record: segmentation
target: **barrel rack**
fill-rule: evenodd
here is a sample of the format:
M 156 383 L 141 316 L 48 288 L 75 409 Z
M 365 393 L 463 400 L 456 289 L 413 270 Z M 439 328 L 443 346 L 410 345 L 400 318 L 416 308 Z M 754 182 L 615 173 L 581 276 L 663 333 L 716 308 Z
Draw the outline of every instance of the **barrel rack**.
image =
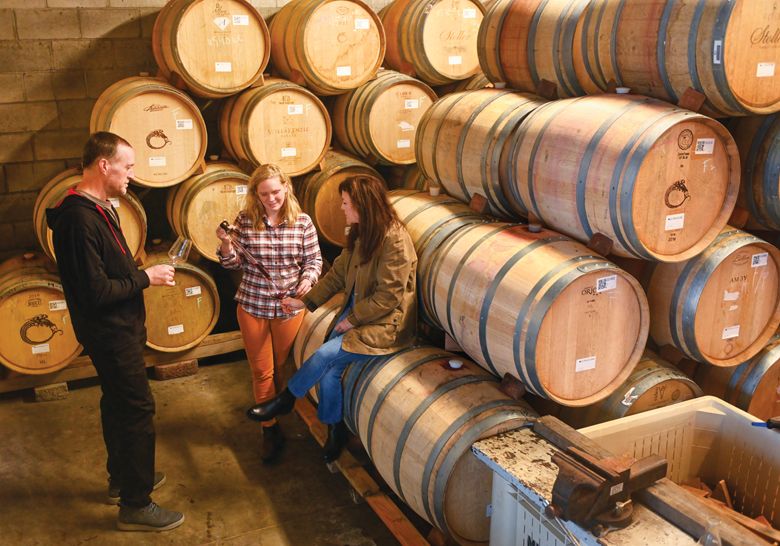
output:
M 197 366 L 197 359 L 231 352 L 243 349 L 243 342 L 239 330 L 208 335 L 200 344 L 186 351 L 171 353 L 154 351 L 147 349 L 144 354 L 146 366 L 155 368 L 155 376 L 159 379 L 165 379 L 189 374 L 176 372 L 176 365 L 181 365 Z M 81 379 L 96 377 L 96 371 L 88 356 L 79 356 L 66 367 L 54 373 L 37 375 L 20 374 L 7 369 L 6 376 L 0 376 L 0 393 L 4 393 Z M 165 371 L 168 366 L 174 367 Z

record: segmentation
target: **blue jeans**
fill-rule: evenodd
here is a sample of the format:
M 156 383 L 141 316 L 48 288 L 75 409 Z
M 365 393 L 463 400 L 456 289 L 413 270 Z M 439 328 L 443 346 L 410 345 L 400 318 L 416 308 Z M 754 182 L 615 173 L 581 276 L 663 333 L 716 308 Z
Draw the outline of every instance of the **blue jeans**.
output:
M 322 423 L 331 425 L 340 422 L 343 416 L 343 392 L 341 380 L 344 369 L 351 363 L 366 361 L 376 356 L 349 352 L 341 349 L 343 334 L 339 334 L 333 330 L 327 341 L 308 359 L 304 363 L 288 382 L 287 387 L 292 394 L 297 398 L 304 396 L 307 391 L 319 383 L 319 394 L 318 417 Z M 339 318 L 337 323 L 347 316 L 351 308 L 351 303 L 346 307 Z

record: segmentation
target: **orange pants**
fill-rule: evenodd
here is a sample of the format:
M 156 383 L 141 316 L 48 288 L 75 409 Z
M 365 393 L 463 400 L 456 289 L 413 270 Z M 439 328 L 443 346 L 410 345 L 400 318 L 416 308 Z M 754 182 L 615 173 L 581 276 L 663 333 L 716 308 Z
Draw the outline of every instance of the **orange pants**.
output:
M 282 390 L 282 374 L 281 369 L 291 349 L 304 316 L 303 311 L 290 318 L 282 319 L 263 319 L 254 317 L 248 313 L 239 305 L 237 309 L 237 316 L 246 352 L 252 375 L 253 391 L 256 404 L 264 402 L 274 397 L 278 391 Z M 263 426 L 272 426 L 276 421 L 263 422 Z

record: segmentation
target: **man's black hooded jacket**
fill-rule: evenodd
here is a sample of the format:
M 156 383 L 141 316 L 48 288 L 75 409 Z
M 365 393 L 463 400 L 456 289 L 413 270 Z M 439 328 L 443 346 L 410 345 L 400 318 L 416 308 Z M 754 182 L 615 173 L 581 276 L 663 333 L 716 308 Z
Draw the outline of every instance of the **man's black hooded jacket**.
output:
M 130 344 L 145 343 L 146 337 L 143 289 L 149 286 L 149 279 L 146 273 L 137 267 L 119 225 L 97 204 L 71 190 L 66 197 L 57 207 L 46 210 L 47 222 L 53 233 L 54 250 L 71 319 L 78 340 L 89 352 L 91 348 L 121 348 Z

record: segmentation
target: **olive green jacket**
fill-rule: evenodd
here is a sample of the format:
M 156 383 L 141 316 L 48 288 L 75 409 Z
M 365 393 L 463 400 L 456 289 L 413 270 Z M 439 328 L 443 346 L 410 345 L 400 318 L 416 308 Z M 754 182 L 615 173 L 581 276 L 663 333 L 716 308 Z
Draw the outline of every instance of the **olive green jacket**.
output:
M 416 277 L 417 256 L 410 236 L 402 224 L 389 228 L 380 248 L 368 262 L 363 265 L 358 248 L 354 252 L 345 248 L 334 262 L 329 272 L 302 298 L 308 309 L 312 311 L 329 300 L 336 293 L 343 292 L 346 296 L 344 304 L 331 325 L 331 331 L 348 302 L 349 296 L 354 289 L 354 305 L 347 318 L 355 326 L 345 333 L 342 343 L 343 350 L 360 354 L 383 355 L 395 352 L 411 344 L 415 337 L 417 320 Z

